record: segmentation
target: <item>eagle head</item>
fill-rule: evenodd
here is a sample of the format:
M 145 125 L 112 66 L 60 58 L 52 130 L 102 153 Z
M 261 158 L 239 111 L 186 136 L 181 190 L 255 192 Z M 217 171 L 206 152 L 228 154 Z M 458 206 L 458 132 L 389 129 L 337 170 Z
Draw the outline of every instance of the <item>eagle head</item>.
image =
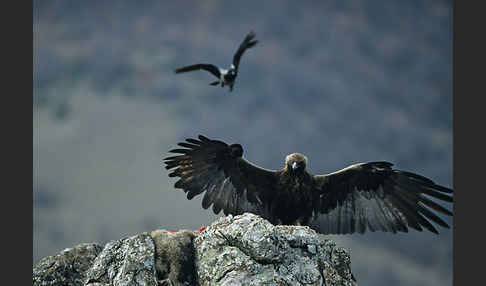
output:
M 299 153 L 292 153 L 294 154 L 287 155 L 285 161 L 286 165 L 286 169 L 291 171 L 292 172 L 298 173 L 302 172 L 306 170 L 307 161 L 307 157 Z

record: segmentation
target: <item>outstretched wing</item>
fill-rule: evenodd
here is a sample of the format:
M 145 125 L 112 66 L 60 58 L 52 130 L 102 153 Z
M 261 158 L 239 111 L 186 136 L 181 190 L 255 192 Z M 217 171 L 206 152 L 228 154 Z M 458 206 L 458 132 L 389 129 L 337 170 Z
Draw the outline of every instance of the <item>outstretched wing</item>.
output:
M 409 172 L 391 169 L 393 164 L 386 162 L 372 162 L 352 165 L 344 169 L 330 174 L 314 176 L 315 183 L 320 192 L 320 197 L 314 208 L 314 217 L 308 225 L 323 234 L 344 234 L 357 232 L 363 233 L 367 230 L 371 231 L 398 232 L 408 232 L 408 226 L 422 232 L 423 227 L 438 235 L 438 231 L 427 219 L 443 227 L 449 228 L 448 224 L 438 216 L 433 211 L 452 216 L 452 212 L 432 200 L 427 196 L 447 202 L 452 202 L 452 190 L 436 184 L 428 178 Z
M 181 155 L 172 156 L 164 159 L 167 170 L 173 169 L 168 177 L 181 177 L 173 186 L 184 190 L 189 200 L 205 191 L 202 203 L 203 209 L 211 207 L 216 215 L 223 209 L 224 214 L 230 214 L 237 215 L 246 212 L 251 212 L 267 218 L 269 217 L 268 205 L 271 200 L 272 190 L 276 187 L 277 172 L 258 167 L 248 162 L 242 156 L 243 150 L 240 144 L 229 145 L 221 141 L 209 139 L 201 135 L 196 139 L 186 139 L 187 142 L 177 143 L 185 149 L 174 149 L 169 152 L 176 153 Z
M 221 75 L 219 68 L 217 66 L 210 64 L 194 64 L 196 65 L 192 65 L 179 68 L 175 70 L 175 73 L 180 73 L 192 71 L 197 70 L 204 70 L 208 71 L 218 78 L 219 79 Z
M 253 47 L 258 41 L 254 39 L 256 35 L 253 31 L 250 31 L 246 36 L 242 43 L 240 45 L 233 58 L 233 64 L 237 72 L 238 68 L 241 57 L 246 50 L 247 49 Z

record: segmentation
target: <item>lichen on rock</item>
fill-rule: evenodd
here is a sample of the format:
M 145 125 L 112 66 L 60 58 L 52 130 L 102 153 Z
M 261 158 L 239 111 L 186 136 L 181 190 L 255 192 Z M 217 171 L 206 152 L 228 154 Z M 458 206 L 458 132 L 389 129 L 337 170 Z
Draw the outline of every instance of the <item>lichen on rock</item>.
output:
M 136 285 L 157 286 L 157 282 L 155 272 L 155 246 L 149 233 L 142 233 L 137 235 L 125 238 L 107 243 L 103 250 L 96 258 L 91 268 L 87 271 L 86 278 L 86 284 L 97 285 L 93 283 L 100 283 L 108 285 Z
M 72 286 L 84 285 L 84 281 L 86 277 L 86 271 L 91 267 L 93 262 L 104 247 L 95 243 L 83 243 L 75 247 L 66 249 L 55 255 L 46 257 L 39 261 L 33 268 L 33 285 L 74 285 Z
M 220 218 L 199 235 L 194 241 L 196 253 L 198 277 L 201 285 L 356 285 L 351 273 L 349 255 L 345 249 L 337 247 L 331 240 L 322 239 L 315 231 L 306 226 L 275 226 L 260 217 L 250 213 L 246 213 L 239 216 L 228 216 Z
M 139 285 L 149 286 L 174 285 L 179 286 L 222 285 L 357 285 L 351 272 L 349 253 L 344 249 L 336 246 L 334 242 L 323 238 L 307 226 L 275 226 L 259 216 L 249 213 L 243 215 L 222 217 L 202 231 L 193 231 L 185 230 L 174 232 L 163 230 L 157 230 L 132 236 L 109 242 L 103 247 L 97 244 L 82 244 L 45 258 L 32 268 L 34 285 L 63 285 L 106 286 Z

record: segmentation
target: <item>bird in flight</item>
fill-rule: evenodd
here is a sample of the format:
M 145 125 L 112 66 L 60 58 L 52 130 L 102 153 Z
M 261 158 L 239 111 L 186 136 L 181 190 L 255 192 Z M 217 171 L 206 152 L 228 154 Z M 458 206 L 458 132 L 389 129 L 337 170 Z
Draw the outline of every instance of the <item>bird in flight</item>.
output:
M 293 225 L 306 225 L 323 234 L 338 234 L 363 233 L 367 231 L 400 232 L 408 232 L 409 227 L 419 231 L 426 229 L 438 235 L 437 230 L 431 222 L 445 228 L 450 227 L 437 213 L 452 216 L 452 212 L 430 198 L 453 203 L 452 190 L 436 184 L 431 180 L 417 174 L 392 168 L 393 164 L 386 161 L 358 163 L 332 173 L 321 175 L 313 175 L 306 170 L 307 157 L 297 152 L 286 156 L 284 168 L 277 170 L 264 169 L 249 162 L 243 156 L 243 147 L 239 144 L 228 145 L 224 142 L 199 135 L 197 140 L 190 138 L 178 144 L 181 148 L 169 150 L 177 155 L 164 158 L 165 168 L 172 171 L 168 177 L 180 177 L 173 187 L 181 189 L 186 193 L 189 200 L 204 192 L 202 207 L 206 209 L 212 206 L 213 212 L 236 215 L 249 212 L 259 215 L 274 224 Z
M 223 87 L 228 84 L 230 92 L 232 91 L 234 86 L 236 77 L 237 77 L 238 69 L 241 57 L 246 50 L 254 46 L 258 41 L 254 39 L 256 34 L 252 31 L 247 34 L 245 38 L 234 55 L 233 62 L 228 70 L 220 68 L 214 65 L 204 63 L 196 64 L 179 68 L 175 70 L 175 73 L 181 73 L 198 70 L 205 70 L 209 72 L 219 79 L 209 84 L 215 86 L 219 84 Z

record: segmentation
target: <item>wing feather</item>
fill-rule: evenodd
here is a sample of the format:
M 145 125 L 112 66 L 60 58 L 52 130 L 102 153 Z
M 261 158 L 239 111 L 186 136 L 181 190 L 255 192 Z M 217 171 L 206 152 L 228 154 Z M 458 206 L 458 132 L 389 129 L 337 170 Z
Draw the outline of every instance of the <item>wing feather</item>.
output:
M 246 50 L 254 46 L 258 43 L 258 41 L 254 39 L 256 35 L 253 31 L 250 31 L 246 36 L 242 43 L 240 45 L 233 58 L 233 64 L 237 72 L 239 64 L 240 63 L 241 57 Z
M 221 75 L 219 68 L 217 66 L 210 64 L 196 64 L 192 65 L 186 66 L 176 69 L 175 72 L 176 73 L 181 73 L 198 70 L 205 70 L 209 72 L 219 79 Z
M 363 233 L 367 231 L 402 232 L 408 232 L 408 227 L 421 231 L 425 229 L 437 234 L 437 230 L 433 223 L 445 228 L 449 228 L 448 224 L 433 211 L 446 215 L 453 216 L 452 212 L 431 199 L 453 203 L 452 189 L 435 184 L 432 180 L 414 173 L 392 169 L 393 164 L 386 162 L 370 162 L 352 165 L 339 171 L 324 175 L 314 176 L 315 184 L 320 195 L 318 203 L 314 204 L 314 215 L 309 225 L 316 230 L 325 234 L 341 234 L 358 232 Z
M 177 145 L 184 148 L 173 149 L 168 152 L 180 155 L 164 158 L 165 168 L 172 171 L 168 177 L 180 177 L 173 187 L 183 189 L 187 194 L 187 198 L 190 199 L 204 192 L 202 203 L 204 210 L 212 206 L 213 213 L 217 214 L 222 211 L 226 214 L 236 215 L 245 212 L 251 212 L 269 218 L 268 206 L 272 198 L 272 192 L 277 184 L 278 176 L 276 171 L 264 169 L 252 164 L 243 158 L 243 150 L 240 144 L 229 145 L 222 141 L 210 139 L 199 134 L 198 139 L 189 138 Z

